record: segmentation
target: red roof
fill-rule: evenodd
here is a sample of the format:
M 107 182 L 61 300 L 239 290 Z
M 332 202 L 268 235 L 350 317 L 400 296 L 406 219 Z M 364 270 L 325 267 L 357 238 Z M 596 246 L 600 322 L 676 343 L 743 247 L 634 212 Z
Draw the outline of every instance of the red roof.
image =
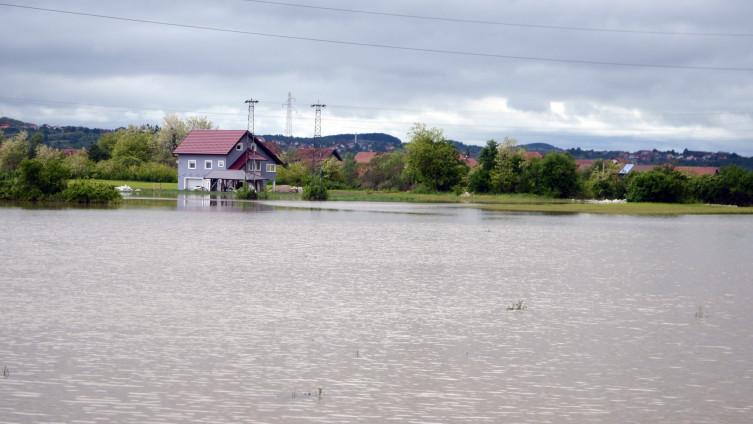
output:
M 65 156 L 72 156 L 76 155 L 80 153 L 84 153 L 85 152 L 83 149 L 79 149 L 65 148 L 67 149 L 63 149 L 62 151 Z
M 283 152 L 279 145 L 276 143 L 272 141 L 266 142 L 268 141 L 261 140 L 264 145 L 274 154 L 277 156 L 281 156 Z
M 175 154 L 194 154 L 223 155 L 228 154 L 235 144 L 248 133 L 244 130 L 193 130 L 181 143 L 174 151 Z
M 677 171 L 688 174 L 699 175 L 715 175 L 719 173 L 719 167 L 712 167 L 690 166 L 677 166 L 673 168 Z
M 296 151 L 294 157 L 297 162 L 312 163 L 316 165 L 319 165 L 331 157 L 333 157 L 339 161 L 343 160 L 336 148 L 331 147 L 329 148 L 301 148 Z
M 535 151 L 524 151 L 523 155 L 526 160 L 539 159 L 540 159 L 544 157 L 541 152 Z
M 356 163 L 361 164 L 367 164 L 369 163 L 381 153 L 378 152 L 359 152 L 355 155 L 354 159 Z

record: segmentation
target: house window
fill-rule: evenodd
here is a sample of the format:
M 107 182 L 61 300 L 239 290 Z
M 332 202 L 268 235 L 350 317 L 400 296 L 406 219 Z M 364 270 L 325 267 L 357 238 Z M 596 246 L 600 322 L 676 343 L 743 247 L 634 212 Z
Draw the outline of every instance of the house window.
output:
M 218 160 L 218 165 L 217 163 L 218 168 L 223 168 L 225 167 L 225 163 L 224 160 Z
M 267 164 L 266 167 L 266 172 L 269 173 L 276 173 L 276 165 L 274 164 Z
M 207 169 L 212 169 L 212 161 L 210 160 L 205 160 L 204 168 Z
M 236 150 L 240 151 L 241 150 L 243 149 L 243 143 L 238 143 L 236 146 Z
M 196 169 L 196 160 L 188 160 L 187 165 L 189 170 L 190 169 Z
M 261 171 L 261 163 L 258 161 L 251 161 L 248 163 L 249 171 Z

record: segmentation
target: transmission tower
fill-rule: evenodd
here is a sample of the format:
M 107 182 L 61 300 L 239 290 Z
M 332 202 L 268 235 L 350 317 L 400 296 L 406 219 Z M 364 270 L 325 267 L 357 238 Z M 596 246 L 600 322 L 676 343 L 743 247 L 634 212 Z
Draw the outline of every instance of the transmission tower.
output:
M 310 106 L 315 109 L 315 115 L 314 138 L 316 139 L 321 138 L 321 118 L 322 110 L 327 107 L 325 104 L 317 103 Z
M 259 100 L 250 99 L 245 101 L 246 104 L 248 104 L 248 113 L 247 130 L 254 134 L 255 130 L 255 105 L 259 103 Z
M 293 137 L 293 105 L 294 99 L 291 92 L 288 93 L 287 108 L 286 123 L 285 132 L 285 136 L 289 137 Z

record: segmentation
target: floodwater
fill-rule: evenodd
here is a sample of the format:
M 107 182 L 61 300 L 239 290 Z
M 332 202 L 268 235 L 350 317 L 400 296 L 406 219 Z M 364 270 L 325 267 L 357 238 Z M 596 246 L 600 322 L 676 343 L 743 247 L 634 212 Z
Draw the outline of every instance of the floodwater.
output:
M 753 216 L 654 217 L 509 214 L 456 206 L 349 203 L 306 204 L 265 202 L 243 207 L 233 203 L 182 199 L 170 206 L 138 207 L 131 201 L 119 209 L 28 210 L 0 207 L 0 423 L 209 423 L 232 422 L 275 423 L 591 423 L 749 423 L 753 421 Z M 524 310 L 507 310 L 512 302 L 524 301 Z

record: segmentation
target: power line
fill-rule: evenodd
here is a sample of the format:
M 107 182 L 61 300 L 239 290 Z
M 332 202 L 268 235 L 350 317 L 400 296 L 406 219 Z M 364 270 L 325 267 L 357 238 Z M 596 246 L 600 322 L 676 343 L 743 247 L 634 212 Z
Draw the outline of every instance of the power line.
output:
M 257 32 L 201 25 L 183 24 L 178 23 L 91 13 L 4 3 L 0 3 L 0 6 L 14 8 L 96 18 L 135 23 L 141 23 L 179 28 L 200 30 L 253 36 L 339 45 L 385 49 L 415 52 L 461 56 L 550 63 L 564 63 L 568 64 L 619 67 L 696 70 L 706 71 L 753 72 L 753 68 L 748 67 L 706 66 L 618 62 L 592 60 L 570 59 L 532 56 L 512 55 L 467 51 L 403 46 L 375 43 L 328 39 L 280 34 Z
M 191 113 L 203 115 L 218 115 L 225 116 L 246 117 L 246 114 L 240 111 L 235 113 L 225 112 L 207 112 L 166 110 L 159 108 L 143 108 L 123 106 L 111 106 L 50 100 L 30 99 L 25 99 L 0 96 L 0 100 L 8 100 L 26 104 L 49 105 L 59 104 L 86 107 L 96 107 L 110 109 L 138 111 L 142 112 L 151 111 L 182 113 Z M 417 119 L 433 126 L 480 129 L 492 131 L 518 130 L 532 132 L 542 132 L 541 129 L 537 129 L 530 126 L 510 125 L 494 126 L 496 125 L 454 123 L 438 121 L 430 119 Z M 358 123 L 363 127 L 382 128 L 384 124 L 397 124 L 410 125 L 415 124 L 417 120 L 399 120 L 386 118 L 382 119 L 377 118 L 361 119 L 338 117 L 329 117 L 328 121 L 348 123 Z M 576 133 L 587 130 L 576 126 L 556 124 L 544 129 L 551 131 L 562 131 Z M 645 128 L 638 128 L 625 127 L 613 129 L 608 131 L 618 134 L 626 132 L 636 133 L 645 131 Z M 744 132 L 753 131 L 753 127 L 708 127 Z M 277 120 L 278 116 L 257 114 L 256 116 Z M 601 129 L 599 131 L 604 132 L 608 130 Z
M 631 29 L 572 26 L 520 23 L 516 22 L 444 17 L 401 13 L 360 9 L 317 6 L 308 4 L 265 0 L 240 0 L 245 2 L 305 9 L 354 14 L 401 18 L 419 20 L 481 25 L 515 27 L 521 28 L 589 32 L 598 32 L 632 34 L 674 36 L 726 37 L 753 37 L 753 33 L 704 32 L 686 31 L 635 30 Z

